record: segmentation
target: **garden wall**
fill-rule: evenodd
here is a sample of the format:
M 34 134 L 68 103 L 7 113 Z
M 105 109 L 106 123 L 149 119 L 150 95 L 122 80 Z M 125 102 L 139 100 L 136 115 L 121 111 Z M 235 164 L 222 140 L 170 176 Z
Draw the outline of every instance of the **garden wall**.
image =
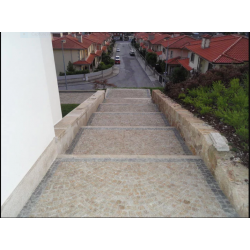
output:
M 159 90 L 153 90 L 152 95 L 152 99 L 159 109 L 166 117 L 171 125 L 177 128 L 188 146 L 194 155 L 199 155 L 203 160 L 214 176 L 220 187 L 240 216 L 244 217 L 248 217 L 249 209 L 249 200 L 248 196 L 249 192 L 248 178 L 249 174 L 249 170 L 239 163 L 232 162 L 230 159 L 234 153 L 230 151 L 226 139 L 217 131 L 200 119 L 196 118 L 192 113 L 182 107 L 164 94 Z
M 102 71 L 88 73 L 86 74 L 66 75 L 67 82 L 83 81 L 87 78 L 85 78 L 87 75 L 88 80 L 93 80 L 108 76 L 109 74 L 110 76 L 113 72 L 113 67 L 110 68 Z M 57 76 L 57 79 L 58 83 L 65 83 L 65 76 Z

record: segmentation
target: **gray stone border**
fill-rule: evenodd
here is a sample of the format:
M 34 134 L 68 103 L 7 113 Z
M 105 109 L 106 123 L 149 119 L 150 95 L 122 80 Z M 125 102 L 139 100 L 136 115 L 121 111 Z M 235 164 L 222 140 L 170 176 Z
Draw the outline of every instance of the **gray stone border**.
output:
M 36 189 L 33 193 L 28 201 L 19 214 L 18 217 L 28 217 L 32 209 L 38 201 L 43 191 L 46 187 L 49 181 L 57 169 L 60 163 L 67 162 L 111 162 L 133 162 L 138 163 L 143 162 L 141 163 L 162 162 L 160 163 L 169 162 L 192 162 L 196 163 L 199 170 L 201 172 L 209 187 L 213 192 L 222 209 L 227 215 L 229 217 L 234 217 L 238 218 L 239 216 L 228 200 L 227 198 L 221 190 L 216 181 L 204 163 L 202 159 L 177 159 L 179 158 L 173 159 L 174 158 L 168 159 L 156 159 L 148 158 L 144 159 L 128 158 L 121 159 L 113 158 L 109 158 L 103 157 L 105 158 L 84 158 L 86 159 L 72 158 L 68 159 L 64 158 L 57 158 L 52 165 Z
M 34 206 L 38 201 L 40 197 L 40 196 L 46 187 L 48 183 L 49 180 L 51 179 L 57 168 L 61 162 L 61 160 L 57 159 L 56 159 L 51 166 L 42 180 L 37 187 L 33 193 L 30 198 L 20 212 L 17 217 L 28 217 L 31 211 Z
M 80 128 L 78 132 L 72 142 L 68 149 L 66 150 L 65 154 L 72 154 L 74 149 L 78 142 L 83 132 L 84 128 Z
M 233 207 L 230 203 L 228 199 L 225 195 L 220 188 L 218 184 L 213 176 L 210 171 L 204 163 L 203 160 L 199 159 L 200 160 L 195 160 L 197 161 L 197 165 L 200 171 L 203 175 L 208 185 L 213 192 L 216 198 L 220 204 L 223 210 L 227 213 L 228 217 L 239 217 L 239 216 Z

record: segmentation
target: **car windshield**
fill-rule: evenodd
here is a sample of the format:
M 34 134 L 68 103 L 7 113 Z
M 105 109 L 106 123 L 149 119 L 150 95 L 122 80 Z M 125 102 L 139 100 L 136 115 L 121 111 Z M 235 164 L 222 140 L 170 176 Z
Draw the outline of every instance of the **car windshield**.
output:
M 119 59 L 119 56 L 116 56 L 116 59 Z

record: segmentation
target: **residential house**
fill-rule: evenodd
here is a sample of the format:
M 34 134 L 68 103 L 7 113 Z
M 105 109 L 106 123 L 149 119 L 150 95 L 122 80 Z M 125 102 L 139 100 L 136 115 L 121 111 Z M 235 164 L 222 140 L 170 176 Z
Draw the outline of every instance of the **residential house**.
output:
M 191 37 L 186 35 L 181 35 L 183 36 L 178 36 L 167 39 L 165 39 L 161 40 L 161 46 L 162 54 L 160 57 L 160 59 L 164 60 L 168 59 L 167 66 L 167 72 L 171 73 L 175 67 L 182 65 L 184 67 L 189 71 L 193 68 L 187 67 L 188 65 L 187 60 L 183 60 L 187 58 L 188 58 L 188 51 L 185 47 L 185 45 L 187 45 L 193 42 L 196 42 L 197 40 Z
M 113 38 L 115 40 L 123 40 L 124 36 L 124 32 L 112 32 Z
M 204 35 L 201 40 L 194 42 L 189 45 L 185 45 L 185 47 L 188 51 L 189 66 L 196 71 L 203 73 L 212 68 L 219 68 L 225 65 L 230 64 L 242 64 L 249 61 L 249 40 L 247 37 L 238 35 L 230 35 L 215 37 L 214 38 L 209 35 Z
M 88 69 L 92 71 L 97 67 L 101 61 L 101 57 L 102 53 L 107 51 L 107 47 L 111 39 L 111 35 L 107 33 L 101 32 L 103 33 L 94 33 L 87 35 L 82 35 L 81 32 L 73 32 L 69 35 L 63 36 L 59 38 L 55 38 L 52 42 L 56 68 L 57 76 L 60 72 L 64 72 L 63 58 L 62 53 L 62 46 L 61 41 L 66 39 L 66 43 L 63 44 L 64 53 L 65 67 L 67 67 L 69 61 L 72 62 L 76 70 Z
M 64 64 L 65 61 L 65 68 L 66 68 L 70 60 L 72 63 L 80 61 L 85 61 L 89 56 L 91 48 L 92 42 L 86 40 L 80 35 L 76 37 L 71 35 L 67 35 L 53 40 L 52 42 L 56 71 L 57 76 L 58 76 L 60 72 L 64 72 Z M 75 67 L 78 70 L 89 68 L 90 65 L 92 65 L 92 61 L 90 60 L 84 64 L 76 64 Z M 62 52 L 62 42 L 64 39 L 65 43 L 63 43 L 63 54 Z M 63 63 L 63 56 L 64 54 L 64 61 Z

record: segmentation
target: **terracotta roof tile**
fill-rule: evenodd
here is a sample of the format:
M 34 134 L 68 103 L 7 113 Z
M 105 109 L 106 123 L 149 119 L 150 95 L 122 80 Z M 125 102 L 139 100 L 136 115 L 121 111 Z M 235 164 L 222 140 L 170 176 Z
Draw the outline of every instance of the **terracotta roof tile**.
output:
M 73 63 L 75 65 L 87 65 L 91 64 L 86 61 L 80 60 Z
M 97 50 L 95 53 L 96 55 L 100 57 L 102 54 L 102 50 Z
M 69 36 L 63 36 L 58 39 L 54 40 L 52 40 L 52 43 L 53 49 L 60 49 L 62 48 L 61 41 L 62 40 L 66 40 L 66 43 L 63 44 L 63 48 L 66 49 L 84 49 L 88 48 L 87 46 L 81 43 L 79 43 L 77 39 Z
M 213 38 L 211 38 L 210 45 L 209 47 L 205 49 L 201 48 L 201 41 L 195 43 L 190 45 L 185 46 L 187 49 L 195 53 L 203 58 L 208 61 L 215 63 L 242 63 L 248 61 L 249 61 L 249 39 L 245 37 L 232 35 L 227 35 L 229 36 L 224 36 Z

